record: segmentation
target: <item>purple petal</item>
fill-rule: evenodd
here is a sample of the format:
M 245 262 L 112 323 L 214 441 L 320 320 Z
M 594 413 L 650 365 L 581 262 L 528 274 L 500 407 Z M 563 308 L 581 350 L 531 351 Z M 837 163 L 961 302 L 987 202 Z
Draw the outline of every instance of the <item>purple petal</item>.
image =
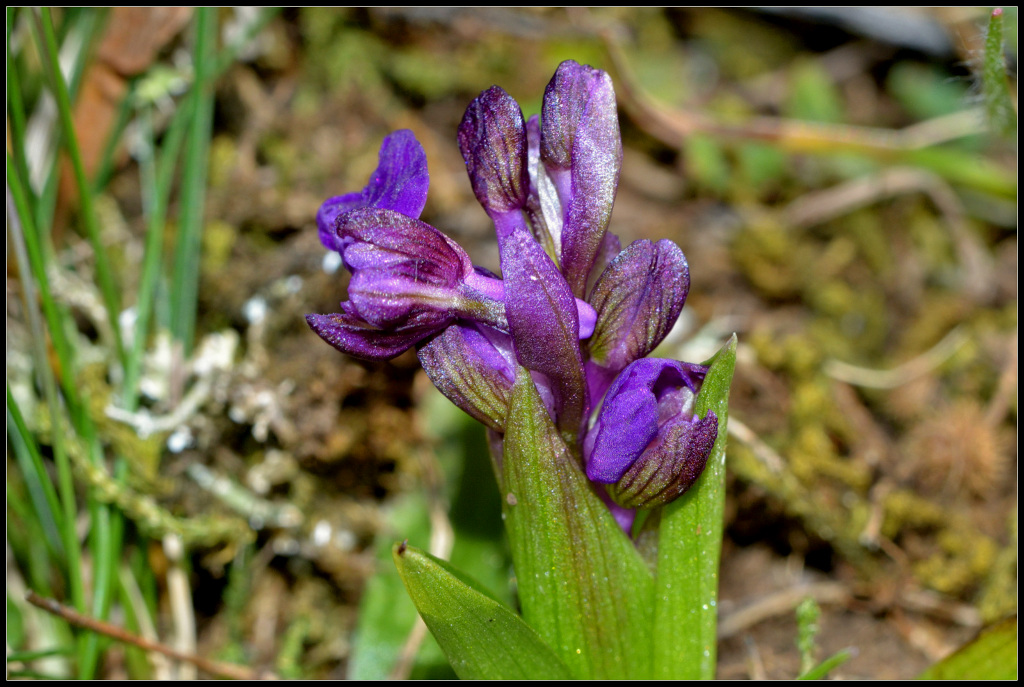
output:
M 465 322 L 459 322 L 449 327 L 428 342 L 419 351 L 419 359 L 430 380 L 452 402 L 473 417 L 494 430 L 503 431 L 509 395 L 515 378 L 515 360 L 509 336 L 486 326 Z
M 498 229 L 501 264 L 506 290 L 506 313 L 517 356 L 521 364 L 529 370 L 541 373 L 549 380 L 557 413 L 556 420 L 561 431 L 576 436 L 587 408 L 586 385 L 579 343 L 580 322 L 576 301 L 557 267 L 530 234 L 521 215 L 511 213 L 495 220 Z
M 670 240 L 661 240 L 656 245 L 644 239 L 633 243 L 616 257 L 595 284 L 590 301 L 599 314 L 595 331 L 588 344 L 591 361 L 615 372 L 625 368 L 628 364 L 651 353 L 671 330 L 685 302 L 690 282 L 687 262 L 682 251 Z
M 561 267 L 576 297 L 584 298 L 588 280 L 610 219 L 621 166 L 622 151 L 614 90 L 608 73 L 567 60 L 561 64 L 546 90 L 542 112 L 541 159 L 552 179 L 561 201 L 564 219 L 561 240 Z
M 516 101 L 499 87 L 493 86 L 475 99 L 467 109 L 458 131 L 458 140 L 476 197 L 489 214 L 510 212 L 522 208 L 526 202 L 529 186 L 527 141 L 523 115 Z
M 356 315 L 344 312 L 328 314 L 312 314 L 306 315 L 307 324 L 325 341 L 343 353 L 356 357 L 373 360 L 385 360 L 395 357 L 435 332 L 436 328 L 424 327 L 385 331 L 370 327 Z
M 320 239 L 324 246 L 331 250 L 339 250 L 335 229 L 335 222 L 340 215 L 351 210 L 368 207 L 392 210 L 413 218 L 418 218 L 425 205 L 429 184 L 426 155 L 412 132 L 408 130 L 398 130 L 386 137 L 382 143 L 379 155 L 379 164 L 363 191 L 330 198 L 322 204 L 317 213 L 317 221 Z
M 662 370 L 655 359 L 638 361 L 618 376 L 606 395 L 599 417 L 587 467 L 587 475 L 593 481 L 609 484 L 617 481 L 638 458 L 656 436 L 658 428 L 658 404 L 652 388 Z

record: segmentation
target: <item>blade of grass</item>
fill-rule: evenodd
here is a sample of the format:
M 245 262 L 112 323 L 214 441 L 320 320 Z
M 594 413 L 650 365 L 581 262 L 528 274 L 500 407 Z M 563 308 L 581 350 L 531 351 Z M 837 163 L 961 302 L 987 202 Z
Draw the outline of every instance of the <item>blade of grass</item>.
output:
M 212 124 L 213 100 L 212 83 L 208 83 L 207 76 L 212 66 L 216 37 L 216 9 L 200 8 L 196 10 L 197 19 L 194 59 L 195 85 L 191 98 L 192 115 L 184 162 L 184 186 L 181 200 L 182 212 L 176 240 L 171 292 L 172 314 L 172 334 L 183 345 L 186 356 L 191 353 L 194 338 L 203 222 L 207 174 L 208 153 Z
M 60 501 L 49 475 L 46 470 L 36 442 L 26 427 L 20 408 L 7 384 L 7 413 L 8 435 L 15 450 L 15 455 L 30 495 L 36 513 L 46 535 L 46 540 L 58 559 L 64 559 L 63 544 L 58 533 L 63 525 Z
M 100 620 L 106 620 L 109 614 L 120 553 L 120 548 L 117 540 L 123 532 L 123 518 L 119 512 L 94 500 L 90 500 L 90 517 L 92 526 L 90 530 L 90 551 L 93 557 L 93 583 L 92 616 Z M 84 656 L 79 665 L 79 678 L 84 679 L 93 679 L 100 659 L 102 637 L 94 633 L 88 633 L 84 640 Z M 94 462 L 102 461 L 102 448 L 98 441 L 94 441 L 91 452 Z M 120 465 L 124 465 L 124 460 L 118 460 Z
M 67 73 L 67 86 L 70 100 L 75 101 L 85 70 L 89 47 L 100 26 L 101 12 L 89 8 L 69 16 L 62 27 L 60 39 L 61 49 L 59 59 L 63 72 Z M 61 140 L 60 128 L 47 133 L 54 139 L 38 165 L 46 170 L 34 170 L 30 167 L 33 193 L 38 192 L 37 201 L 33 205 L 35 224 L 40 227 L 52 227 L 60 178 L 59 157 L 54 153 Z M 40 118 L 47 128 L 51 126 L 56 104 L 50 94 L 45 93 L 33 116 L 33 120 Z
M 72 380 L 73 374 L 71 350 L 63 335 L 63 319 L 51 294 L 46 276 L 45 259 L 36 230 L 31 224 L 31 217 L 20 181 L 13 169 L 13 163 L 9 154 L 7 158 L 8 180 L 8 228 L 20 265 L 29 265 L 39 291 L 40 298 L 60 365 L 69 405 L 79 405 Z M 58 492 L 60 496 L 62 516 L 61 528 L 67 565 L 67 575 L 72 603 L 80 610 L 85 610 L 85 594 L 81 568 L 81 552 L 75 526 L 77 518 L 77 505 L 70 461 L 60 431 L 53 431 L 53 449 L 58 478 Z M 42 349 L 44 338 L 42 331 L 33 331 L 37 369 L 42 378 L 42 384 L 52 418 L 56 423 L 62 415 L 55 382 L 46 354 Z M 36 321 L 35 329 L 40 330 L 36 298 L 27 298 L 26 303 L 30 325 Z M 34 293 L 28 270 L 21 269 L 27 293 Z M 23 226 L 23 219 L 29 224 Z
M 31 297 L 37 289 L 51 338 L 62 372 L 62 383 L 71 403 L 77 406 L 77 395 L 75 387 L 66 381 L 73 368 L 73 356 L 70 343 L 64 333 L 64 316 L 52 295 L 46 275 L 47 252 L 33 223 L 26 188 L 16 171 L 12 158 L 7 155 L 8 213 L 9 220 L 8 229 L 19 265 L 28 267 L 35 283 L 22 282 L 28 304 L 30 326 L 32 328 L 35 299 Z M 45 340 L 42 335 L 42 331 L 40 327 L 33 329 L 33 340 L 41 346 Z M 39 368 L 40 374 L 52 373 L 47 363 Z M 45 359 L 45 353 L 35 361 L 41 364 Z M 23 268 L 20 273 L 29 274 Z
M 141 372 L 141 365 L 153 310 L 162 261 L 163 240 L 168 205 L 175 166 L 189 119 L 176 116 L 165 138 L 158 163 L 154 165 L 155 145 L 151 108 L 147 106 L 139 112 L 139 122 L 146 152 L 140 159 L 143 182 L 143 190 L 148 201 L 147 206 L 147 225 L 142 272 L 136 306 L 136 316 L 133 336 L 126 366 L 122 394 L 122 402 L 127 410 L 135 410 L 138 402 L 138 383 Z
M 40 521 L 36 518 L 32 508 L 24 497 L 22 486 L 16 475 L 9 475 L 6 487 L 6 499 L 8 523 L 7 530 L 7 541 L 12 553 L 21 563 L 29 586 L 49 594 L 51 587 L 51 580 L 54 561 L 45 543 L 45 536 Z
M 816 680 L 825 679 L 830 671 L 841 665 L 854 656 L 854 652 L 849 649 L 844 649 L 826 659 L 819 664 L 811 668 L 799 676 L 797 680 Z
M 40 18 L 44 63 L 48 72 L 56 103 L 64 144 L 71 162 L 79 197 L 80 212 L 88 239 L 93 249 L 97 281 L 106 307 L 108 320 L 115 339 L 115 350 L 118 360 L 124 365 L 125 355 L 118 316 L 120 312 L 120 301 L 118 287 L 102 241 L 98 219 L 94 209 L 90 183 L 86 175 L 74 127 L 72 108 L 69 91 L 60 68 L 57 42 L 49 9 L 44 7 L 41 11 Z
M 21 95 L 20 76 L 17 69 L 12 51 L 11 35 L 15 22 L 15 8 L 7 7 L 7 107 L 11 149 L 14 157 L 15 167 L 22 180 L 29 180 L 29 169 L 25 153 L 26 129 L 26 120 L 24 106 Z
M 135 90 L 135 81 L 133 80 L 128 86 L 126 94 L 119 105 L 117 117 L 114 124 L 109 133 L 99 163 L 94 172 L 91 182 L 92 191 L 94 195 L 102 192 L 109 181 L 114 166 L 114 156 L 123 133 L 130 119 L 132 111 L 132 102 Z

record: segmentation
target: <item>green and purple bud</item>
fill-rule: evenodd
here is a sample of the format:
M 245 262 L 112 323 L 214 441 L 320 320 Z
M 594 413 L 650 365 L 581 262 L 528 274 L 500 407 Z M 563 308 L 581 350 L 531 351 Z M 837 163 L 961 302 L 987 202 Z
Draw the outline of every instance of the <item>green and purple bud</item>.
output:
M 591 397 L 594 404 L 602 397 L 613 379 L 632 362 L 649 355 L 668 334 L 684 306 L 690 283 L 688 264 L 682 251 L 671 241 L 663 239 L 655 243 L 645 240 L 636 241 L 616 256 L 603 272 L 591 292 L 590 302 L 597 312 L 595 331 L 587 343 L 589 357 L 587 368 Z
M 694 406 L 707 369 L 703 366 L 662 359 L 640 359 L 628 366 L 610 386 L 597 417 L 584 442 L 587 475 L 592 481 L 608 485 L 608 493 L 615 502 L 626 508 L 648 509 L 671 501 L 684 493 L 700 476 L 713 447 L 718 431 L 717 417 L 711 411 L 703 419 L 696 416 Z
M 586 298 L 585 291 L 609 224 L 620 174 L 622 150 L 614 89 L 608 73 L 567 60 L 561 64 L 546 89 L 541 117 L 540 161 L 552 182 L 561 204 L 562 214 L 560 244 L 561 268 L 576 297 Z
M 515 380 L 516 361 L 511 339 L 508 335 L 490 327 L 471 322 L 459 322 L 429 340 L 418 352 L 421 363 L 431 381 L 445 396 L 466 413 L 493 430 L 503 433 L 510 392 Z

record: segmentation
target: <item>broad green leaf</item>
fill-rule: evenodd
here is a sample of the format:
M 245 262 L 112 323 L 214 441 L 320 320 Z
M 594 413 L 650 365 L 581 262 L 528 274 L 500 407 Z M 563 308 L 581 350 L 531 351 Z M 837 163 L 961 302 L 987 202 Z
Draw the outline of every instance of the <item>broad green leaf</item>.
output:
M 918 679 L 975 680 L 981 679 L 996 680 L 1016 680 L 1018 675 L 1017 664 L 1017 619 L 1014 617 L 1003 621 L 985 630 L 975 639 L 950 656 L 929 668 Z
M 568 669 L 536 632 L 511 610 L 484 592 L 477 589 L 477 585 L 446 563 L 420 550 L 403 544 L 394 546 L 393 557 L 407 590 L 428 627 L 441 646 L 457 674 L 463 679 L 567 679 L 571 677 Z
M 729 390 L 734 370 L 737 341 L 735 336 L 707 363 L 710 367 L 696 402 L 696 412 L 701 418 L 713 409 L 719 420 L 718 436 L 704 472 L 696 484 L 683 496 L 665 507 L 661 513 L 655 591 L 653 665 L 655 679 L 712 679 L 715 675 L 716 653 L 718 570 L 723 530 L 723 515 L 725 495 L 725 456 Z
M 524 618 L 550 644 L 577 678 L 604 679 L 642 679 L 650 676 L 650 647 L 652 577 L 640 555 L 591 486 L 555 428 L 528 372 L 520 367 L 510 403 L 504 443 L 503 469 L 505 490 L 502 500 Z

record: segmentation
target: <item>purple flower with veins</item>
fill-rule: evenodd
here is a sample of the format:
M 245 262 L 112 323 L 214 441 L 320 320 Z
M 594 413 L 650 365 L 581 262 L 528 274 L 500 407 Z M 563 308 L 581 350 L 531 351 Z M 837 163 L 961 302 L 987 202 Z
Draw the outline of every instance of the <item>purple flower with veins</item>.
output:
M 472 101 L 458 129 L 458 141 L 476 197 L 494 223 L 500 251 L 501 278 L 475 266 L 461 246 L 419 218 L 425 204 L 429 178 L 424 151 L 410 131 L 397 131 L 383 140 L 378 167 L 363 191 L 327 199 L 316 215 L 320 238 L 326 248 L 339 252 L 352 277 L 339 313 L 306 316 L 314 331 L 341 351 L 360 358 L 387 359 L 416 346 L 426 373 L 442 393 L 501 437 L 517 368 L 527 369 L 562 439 L 601 495 L 612 500 L 621 523 L 623 509 L 650 508 L 677 498 L 699 477 L 718 433 L 715 414 L 697 418 L 693 406 L 708 368 L 699 365 L 646 357 L 666 337 L 684 305 L 689 286 L 689 268 L 682 252 L 672 241 L 637 241 L 621 251 L 618 238 L 608 232 L 622 155 L 614 91 L 607 73 L 569 60 L 561 64 L 546 90 L 541 115 L 525 120 L 516 101 L 496 85 Z

